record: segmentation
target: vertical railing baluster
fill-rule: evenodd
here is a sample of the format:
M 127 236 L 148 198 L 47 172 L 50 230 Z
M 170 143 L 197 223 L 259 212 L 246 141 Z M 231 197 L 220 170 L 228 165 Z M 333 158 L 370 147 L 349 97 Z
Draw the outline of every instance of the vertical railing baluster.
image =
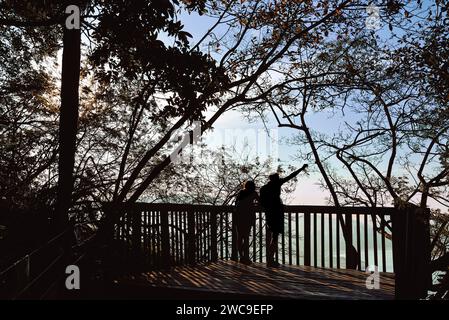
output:
M 217 217 L 217 212 L 215 207 L 211 213 L 211 260 L 215 262 L 216 261 L 218 260 L 218 242 L 217 244 L 218 238 Z
M 170 242 L 170 257 L 171 259 L 175 257 L 175 251 L 174 253 L 175 243 L 175 235 L 173 231 L 174 215 L 174 214 L 173 210 L 170 210 L 170 214 L 168 214 L 168 230 Z
M 195 216 L 194 212 L 195 213 L 192 209 L 188 209 L 187 212 L 188 234 L 187 233 L 188 241 L 188 249 L 187 247 L 188 255 L 188 260 L 189 264 L 194 264 L 196 261 L 196 235 Z
M 198 225 L 199 243 L 200 243 L 199 248 L 200 248 L 199 253 L 199 260 L 202 261 L 204 260 L 204 216 L 202 211 L 198 211 L 197 213 L 198 217 Z
M 206 234 L 205 238 L 206 248 L 206 257 L 207 261 L 209 261 L 211 260 L 210 253 L 211 255 L 210 246 L 210 221 L 209 216 L 210 218 L 210 212 L 208 211 L 204 213 L 205 227 Z
M 179 251 L 179 264 L 182 265 L 183 263 L 183 233 L 185 229 L 183 228 L 182 221 L 183 221 L 182 216 L 183 213 L 181 209 L 178 212 L 178 219 L 179 237 L 179 245 L 178 243 Z
M 369 263 L 369 248 L 368 243 L 369 245 L 368 228 L 368 216 L 366 213 L 364 216 L 364 244 L 365 262 L 365 271 L 367 267 L 368 269 Z
M 187 215 L 186 211 L 183 211 L 182 215 L 183 225 L 183 231 L 184 229 L 183 236 L 183 261 L 184 263 L 188 263 L 188 232 Z
M 340 254 L 340 229 L 341 225 L 338 219 L 338 215 L 335 215 L 336 219 L 336 252 L 337 268 L 339 269 L 341 265 Z
M 160 265 L 160 260 L 161 262 L 163 258 L 162 243 L 163 239 L 162 241 L 163 236 L 161 211 L 159 209 L 154 211 L 155 227 L 155 232 L 156 230 L 155 237 L 155 250 L 158 254 L 157 261 Z
M 314 230 L 313 234 L 314 252 L 314 267 L 317 267 L 317 214 L 315 213 L 313 213 L 313 225 Z
M 311 213 L 309 212 L 304 212 L 304 265 L 306 266 L 310 266 L 311 264 Z
M 352 261 L 354 258 L 352 253 L 353 241 L 353 228 L 352 217 L 352 213 L 348 212 L 344 214 L 345 218 L 344 216 L 345 223 L 348 233 L 347 235 L 348 237 L 347 241 L 345 241 L 345 250 L 346 264 L 346 268 L 348 268 L 348 264 L 350 266 L 354 263 L 356 263 L 356 261 Z
M 386 257 L 385 238 L 385 217 L 384 213 L 382 213 L 380 214 L 381 218 L 381 228 L 382 236 L 381 240 L 382 252 L 382 270 L 383 272 L 387 272 L 386 265 Z
M 193 209 L 191 214 L 192 214 L 194 220 L 195 232 L 195 236 L 194 240 L 195 244 L 195 253 L 194 251 L 195 257 L 195 262 L 199 262 L 198 258 L 199 256 L 198 252 L 200 249 L 200 244 L 198 240 L 199 236 L 198 231 L 198 217 L 195 209 Z
M 151 239 L 151 234 L 152 230 L 151 230 L 150 211 L 148 210 L 146 210 L 146 230 L 147 240 L 146 248 L 147 262 L 150 266 L 152 262 L 151 259 L 151 253 L 152 253 L 150 241 Z
M 281 238 L 281 254 L 282 264 L 285 264 L 285 234 L 286 236 L 285 230 L 284 231 L 284 233 L 279 235 Z M 284 229 L 285 229 L 285 216 L 284 214 L 282 221 L 282 222 L 284 225 Z M 278 261 L 279 257 L 276 257 L 276 260 Z
M 143 260 L 143 264 L 146 265 L 148 264 L 147 257 L 148 256 L 147 251 L 147 225 L 146 217 L 147 213 L 145 209 L 140 210 L 140 211 L 142 215 L 142 224 L 141 228 L 142 238 L 142 246 Z
M 148 210 L 146 210 L 146 233 L 147 237 L 146 242 L 147 240 L 146 248 L 147 262 L 150 266 L 151 264 L 151 250 L 152 252 L 150 245 L 151 234 L 152 230 L 151 230 L 150 211 Z
M 329 242 L 329 267 L 332 268 L 333 268 L 333 228 L 332 213 L 328 213 L 328 217 L 329 235 L 328 234 Z
M 208 239 L 208 231 L 209 227 L 207 221 L 208 214 L 205 210 L 203 213 L 202 211 L 203 223 L 203 229 L 202 227 L 203 233 L 203 260 L 204 260 L 208 261 L 209 259 Z
M 220 259 L 224 259 L 224 246 L 225 242 L 224 221 L 224 212 L 222 211 L 220 211 L 220 224 L 219 222 L 220 230 Z
M 181 259 L 180 256 L 180 227 L 179 223 L 180 217 L 180 212 L 178 211 L 176 211 L 175 222 L 175 235 L 176 243 L 175 247 L 176 253 L 176 259 L 178 264 L 179 264 Z
M 178 212 L 179 218 L 178 216 L 179 222 L 179 264 L 181 264 L 181 266 L 184 262 L 184 252 L 183 248 L 184 240 L 184 229 L 185 231 L 183 224 L 183 212 L 181 211 Z
M 151 264 L 154 266 L 156 262 L 156 258 L 157 251 L 156 253 L 155 238 L 157 233 L 155 229 L 154 212 L 152 211 L 149 212 L 150 225 L 149 238 L 150 242 L 151 260 Z
M 226 233 L 225 240 L 225 259 L 228 260 L 229 258 L 229 217 L 230 213 L 226 212 L 225 215 L 225 229 Z
M 262 211 L 259 211 L 259 262 L 263 263 L 263 251 L 264 247 L 263 238 L 263 215 Z
M 205 221 L 205 225 L 206 235 L 205 239 L 206 247 L 206 255 L 207 261 L 210 261 L 211 259 L 210 240 L 210 212 L 208 211 L 204 213 Z
M 257 231 L 257 214 L 255 211 L 256 218 L 254 221 L 252 229 L 253 234 L 252 239 L 253 257 L 253 259 L 252 259 L 255 263 L 257 260 L 257 239 L 256 235 Z
M 320 214 L 321 218 L 321 225 L 320 229 L 321 237 L 321 267 L 325 267 L 325 224 L 324 213 L 322 213 Z
M 196 261 L 199 262 L 201 261 L 201 251 L 202 247 L 201 238 L 201 219 L 200 214 L 196 209 L 195 211 L 195 225 L 196 235 L 195 239 L 196 243 Z
M 361 261 L 361 251 L 360 240 L 361 242 L 360 235 L 360 214 L 356 214 L 356 239 L 357 243 L 358 261 L 358 269 L 361 270 L 362 270 Z
M 288 218 L 288 255 L 289 265 L 292 265 L 292 226 L 291 211 L 287 212 Z
M 198 254 L 198 261 L 202 261 L 203 255 L 203 229 L 202 216 L 202 212 L 197 210 L 196 215 L 198 219 L 197 224 L 198 244 L 199 242 L 198 249 L 199 247 Z
M 296 235 L 295 233 L 296 239 L 296 265 L 300 265 L 300 251 L 299 236 L 300 232 L 299 227 L 299 213 L 297 212 L 295 212 L 295 225 Z
M 202 246 L 202 260 L 204 261 L 207 255 L 206 253 L 207 251 L 206 244 L 207 238 L 206 240 L 207 233 L 206 229 L 205 216 L 205 212 L 203 211 L 200 212 L 201 222 Z
M 162 240 L 161 238 L 162 261 L 162 265 L 165 266 L 169 266 L 170 264 L 171 251 L 170 248 L 170 238 L 169 219 L 169 215 L 167 210 L 161 210 L 160 212 L 161 226 L 161 234 Z
M 377 231 L 377 218 L 375 212 L 373 215 L 373 237 L 374 255 L 374 263 L 377 268 L 379 266 L 378 259 L 378 250 Z

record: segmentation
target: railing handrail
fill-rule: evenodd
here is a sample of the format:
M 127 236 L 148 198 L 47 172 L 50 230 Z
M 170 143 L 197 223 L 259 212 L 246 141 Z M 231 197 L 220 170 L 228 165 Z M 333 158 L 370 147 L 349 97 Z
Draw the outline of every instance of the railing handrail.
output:
M 285 213 L 316 213 L 337 214 L 341 213 L 362 214 L 383 214 L 390 215 L 396 213 L 397 209 L 393 207 L 370 207 L 354 206 L 350 207 L 348 206 L 340 207 L 316 205 L 284 205 L 284 209 Z M 158 210 L 173 210 L 186 212 L 188 213 L 194 211 L 218 211 L 223 212 L 227 211 L 232 212 L 235 206 L 231 205 L 220 205 L 198 204 L 155 203 L 149 203 L 137 202 L 137 203 L 126 205 L 125 203 L 124 208 L 128 207 L 132 209 L 149 210 L 149 209 Z M 265 209 L 261 206 L 255 206 L 255 211 L 265 211 Z
M 30 258 L 35 255 L 49 246 L 54 242 L 58 240 L 69 232 L 69 230 L 64 230 L 64 231 L 58 234 L 47 241 L 42 245 L 28 253 L 23 255 L 22 257 L 18 259 L 2 270 L 0 272 L 0 277 L 1 277 L 8 272 L 18 265 L 23 261 L 28 259 L 32 259 Z
M 184 241 L 183 254 L 191 257 L 199 252 L 193 244 L 199 241 L 199 245 L 202 249 L 215 253 L 217 249 L 217 242 L 220 242 L 220 257 L 227 256 L 231 247 L 231 258 L 236 256 L 236 230 L 233 222 L 235 205 L 205 205 L 166 203 L 141 203 L 125 204 L 112 209 L 122 211 L 123 215 L 115 230 L 118 239 L 128 239 L 135 252 L 146 246 L 146 241 L 151 241 L 152 246 L 157 245 L 150 250 L 162 250 L 168 257 L 170 250 L 179 250 L 171 247 Z M 316 205 L 285 205 L 284 211 L 285 221 L 285 235 L 281 237 L 282 242 L 280 246 L 283 258 L 288 245 L 289 259 L 291 260 L 293 241 L 295 241 L 295 255 L 299 257 L 301 248 L 305 265 L 311 265 L 312 257 L 316 267 L 318 250 L 317 238 L 320 234 L 320 241 L 321 261 L 325 260 L 323 255 L 325 244 L 331 251 L 335 244 L 337 254 L 336 265 L 340 267 L 340 235 L 343 231 L 339 221 L 335 221 L 338 215 L 344 215 L 350 230 L 350 244 L 355 241 L 359 252 L 363 240 L 364 250 L 368 252 L 368 236 L 373 243 L 375 264 L 378 264 L 377 233 L 380 229 L 384 233 L 387 227 L 391 232 L 391 221 L 398 209 L 390 207 L 339 207 Z M 267 235 L 266 226 L 266 210 L 260 206 L 254 206 L 258 218 L 254 225 L 252 240 L 254 253 L 259 248 L 259 261 L 263 258 L 262 250 L 266 250 L 263 238 Z M 383 267 L 386 272 L 385 259 L 386 251 L 385 240 L 380 240 L 379 245 Z M 155 227 L 160 229 L 161 239 L 153 238 L 150 231 Z M 345 250 L 347 255 L 351 247 L 347 244 L 341 247 Z M 364 226 L 364 239 L 361 239 L 361 226 Z M 358 267 L 362 268 L 361 263 L 363 259 L 359 255 Z M 325 259 L 333 260 L 333 253 L 330 257 Z M 335 243 L 334 242 L 332 232 L 335 232 Z M 372 235 L 368 235 L 368 230 L 372 230 Z M 222 246 L 227 251 L 224 256 Z M 355 232 L 352 227 L 354 223 L 356 227 Z M 331 267 L 334 261 L 329 261 Z M 296 239 L 292 239 L 293 232 Z M 224 237 L 218 239 L 219 234 Z M 185 252 L 188 246 L 190 251 Z M 296 258 L 297 264 L 301 263 Z M 320 262 L 323 267 L 325 262 Z M 354 239 L 351 237 L 354 231 Z M 365 263 L 369 263 L 367 257 Z M 301 244 L 299 238 L 303 239 Z M 302 222 L 298 221 L 303 218 Z
M 414 206 L 388 207 L 339 207 L 316 205 L 284 205 L 286 231 L 280 238 L 279 250 L 275 253 L 285 263 L 318 267 L 333 267 L 335 261 L 337 268 L 345 267 L 362 269 L 374 264 L 386 272 L 388 261 L 395 275 L 397 297 L 418 297 L 426 290 L 429 277 L 426 272 L 430 259 L 429 210 Z M 122 215 L 114 230 L 116 239 L 127 245 L 125 251 L 139 258 L 141 253 L 148 257 L 147 262 L 157 267 L 161 260 L 164 267 L 173 263 L 195 263 L 199 261 L 214 261 L 218 259 L 237 259 L 236 236 L 236 229 L 234 225 L 234 206 L 230 205 L 223 206 L 207 205 L 152 203 L 135 203 L 109 208 L 121 211 Z M 257 218 L 252 229 L 251 246 L 253 257 L 262 263 L 266 244 L 264 237 L 268 235 L 266 227 L 265 210 L 259 206 L 255 208 Z M 342 215 L 349 235 L 342 237 L 344 230 L 340 219 L 335 221 L 335 215 Z M 153 237 L 150 231 L 155 223 L 159 227 L 161 237 Z M 391 241 L 389 245 L 392 250 L 387 250 L 387 240 Z M 179 225 L 186 231 L 179 233 Z M 206 225 L 204 231 L 198 229 Z M 297 261 L 293 261 L 293 252 Z M 388 230 L 391 237 L 387 238 Z
M 48 240 L 43 244 L 37 248 L 26 254 L 21 257 L 2 270 L 0 272 L 0 282 L 3 277 L 8 277 L 8 275 L 16 269 L 23 263 L 30 263 L 34 257 L 38 255 L 43 251 L 47 249 L 68 235 L 69 235 L 72 230 L 71 228 L 68 228 L 63 231 L 57 234 Z M 15 294 L 7 298 L 14 300 L 21 296 L 34 285 L 58 262 L 65 256 L 65 252 L 61 252 L 54 258 L 41 270 L 36 274 L 32 277 L 28 279 L 26 283 L 21 287 L 16 288 Z

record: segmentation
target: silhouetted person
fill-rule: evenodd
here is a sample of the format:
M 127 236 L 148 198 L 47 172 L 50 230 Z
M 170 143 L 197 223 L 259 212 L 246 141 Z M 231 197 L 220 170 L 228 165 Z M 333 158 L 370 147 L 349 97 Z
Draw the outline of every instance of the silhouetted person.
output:
M 307 163 L 303 167 L 293 172 L 285 178 L 280 178 L 278 173 L 271 174 L 269 177 L 269 182 L 260 189 L 260 202 L 266 211 L 267 229 L 267 265 L 270 267 L 276 267 L 280 265 L 275 259 L 275 254 L 278 250 L 278 235 L 284 233 L 284 210 L 281 198 L 281 186 L 296 176 L 307 167 Z
M 244 189 L 240 190 L 236 198 L 236 211 L 235 220 L 237 236 L 237 248 L 241 263 L 247 264 L 251 264 L 249 256 L 249 237 L 251 228 L 254 224 L 256 218 L 255 213 L 255 201 L 260 199 L 255 189 L 255 185 L 253 181 L 246 181 L 244 185 Z

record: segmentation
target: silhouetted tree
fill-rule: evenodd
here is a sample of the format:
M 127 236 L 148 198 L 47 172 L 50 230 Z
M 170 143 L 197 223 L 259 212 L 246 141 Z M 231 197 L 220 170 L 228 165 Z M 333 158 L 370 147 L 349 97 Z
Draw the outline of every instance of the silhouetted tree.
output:
M 198 106 L 192 103 L 196 87 L 205 88 L 207 84 L 213 87 L 215 82 L 209 68 L 214 66 L 204 55 L 188 50 L 188 33 L 184 31 L 180 22 L 176 20 L 174 3 L 167 1 L 110 1 L 106 3 L 102 1 L 85 1 L 69 2 L 78 6 L 81 11 L 81 29 L 66 29 L 65 9 L 70 3 L 66 1 L 6 1 L 0 9 L 0 25 L 4 28 L 23 28 L 42 28 L 42 33 L 35 33 L 42 37 L 51 36 L 52 42 L 57 42 L 55 34 L 62 31 L 63 58 L 62 63 L 60 123 L 59 138 L 59 179 L 56 206 L 57 218 L 62 226 L 67 222 L 67 214 L 72 202 L 73 179 L 78 121 L 79 87 L 81 64 L 81 32 L 92 33 L 92 38 L 95 42 L 95 48 L 87 54 L 90 65 L 96 68 L 96 77 L 104 84 L 113 80 L 117 81 L 119 74 L 122 79 L 135 79 L 139 74 L 151 76 L 151 83 L 146 84 L 148 90 L 154 92 L 156 88 L 173 93 L 170 104 L 164 107 L 165 115 L 175 116 L 183 112 L 189 120 L 200 116 Z M 164 31 L 176 41 L 172 48 L 167 46 L 157 38 L 160 31 Z M 201 1 L 189 2 L 184 5 L 189 10 L 201 10 L 205 6 Z M 49 28 L 53 31 L 48 34 L 44 32 Z

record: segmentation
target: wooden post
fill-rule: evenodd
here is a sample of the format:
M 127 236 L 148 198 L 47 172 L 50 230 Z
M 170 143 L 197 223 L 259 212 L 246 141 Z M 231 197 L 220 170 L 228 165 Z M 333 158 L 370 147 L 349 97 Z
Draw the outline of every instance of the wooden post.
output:
M 399 210 L 391 216 L 393 227 L 393 250 L 395 281 L 395 295 L 397 299 L 417 299 L 425 297 L 428 289 L 431 283 L 431 276 L 429 268 L 431 258 L 430 247 L 430 233 L 429 226 L 430 210 L 410 205 L 408 207 Z
M 195 236 L 196 238 L 195 229 L 195 219 L 194 212 L 189 210 L 187 213 L 188 232 L 187 237 L 187 262 L 190 264 L 195 264 L 196 261 L 195 256 L 196 251 Z
M 171 263 L 170 258 L 170 238 L 168 218 L 168 211 L 163 209 L 160 211 L 161 219 L 161 236 L 162 244 L 161 242 L 162 260 L 162 266 L 166 267 L 170 266 Z
M 218 242 L 217 221 L 217 212 L 213 210 L 210 214 L 211 234 L 211 249 L 210 247 L 211 253 L 211 260 L 214 262 L 218 260 Z
M 306 266 L 310 266 L 311 264 L 311 225 L 310 212 L 306 212 L 305 214 L 304 212 L 304 265 Z

